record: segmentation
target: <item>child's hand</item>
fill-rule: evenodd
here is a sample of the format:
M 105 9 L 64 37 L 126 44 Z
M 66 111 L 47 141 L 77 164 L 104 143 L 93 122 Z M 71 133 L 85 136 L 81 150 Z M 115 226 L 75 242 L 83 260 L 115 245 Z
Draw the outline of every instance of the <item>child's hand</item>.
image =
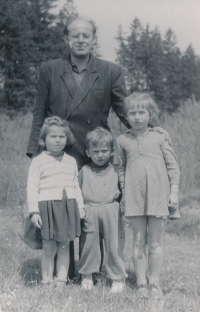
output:
M 33 214 L 31 218 L 31 220 L 34 226 L 39 227 L 37 228 L 41 228 L 42 224 L 42 220 L 39 214 Z
M 85 209 L 84 208 L 80 208 L 79 211 L 80 217 L 82 220 L 85 216 Z
M 174 214 L 176 211 L 178 207 L 178 193 L 170 193 L 169 200 L 168 208 L 169 210 L 170 215 L 174 215 Z

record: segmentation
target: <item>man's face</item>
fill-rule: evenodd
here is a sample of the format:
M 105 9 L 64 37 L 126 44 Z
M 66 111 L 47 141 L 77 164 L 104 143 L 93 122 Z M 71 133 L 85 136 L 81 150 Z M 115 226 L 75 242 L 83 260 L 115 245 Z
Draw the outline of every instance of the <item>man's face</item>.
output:
M 91 51 L 96 39 L 94 35 L 93 34 L 93 29 L 92 25 L 88 22 L 83 20 L 75 20 L 69 25 L 68 30 L 69 33 L 68 37 L 68 41 L 70 46 L 70 50 L 72 55 L 79 58 L 84 58 L 89 55 Z

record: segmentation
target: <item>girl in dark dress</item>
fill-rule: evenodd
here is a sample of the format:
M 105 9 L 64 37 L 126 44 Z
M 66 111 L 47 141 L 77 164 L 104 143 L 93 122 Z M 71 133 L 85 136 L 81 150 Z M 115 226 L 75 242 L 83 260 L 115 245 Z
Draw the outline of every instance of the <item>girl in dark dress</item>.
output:
M 78 173 L 77 165 L 75 159 L 64 152 L 63 151 L 67 143 L 71 143 L 73 139 L 66 121 L 58 117 L 51 117 L 46 118 L 41 132 L 39 144 L 45 146 L 46 150 L 32 160 L 29 171 L 27 189 L 28 205 L 30 217 L 32 222 L 36 227 L 41 228 L 41 233 L 43 245 L 42 258 L 42 283 L 46 284 L 53 281 L 54 257 L 57 252 L 56 272 L 57 270 L 57 282 L 66 281 L 68 275 L 69 259 L 69 241 L 74 240 L 76 236 L 80 236 L 80 218 L 83 218 L 85 214 L 81 190 L 80 190 L 77 177 Z

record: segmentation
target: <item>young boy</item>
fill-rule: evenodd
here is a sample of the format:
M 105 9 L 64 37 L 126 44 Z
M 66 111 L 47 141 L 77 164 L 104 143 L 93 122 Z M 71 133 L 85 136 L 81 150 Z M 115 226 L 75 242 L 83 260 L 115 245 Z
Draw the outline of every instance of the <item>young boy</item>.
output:
M 116 166 L 110 164 L 110 159 L 113 154 L 113 140 L 111 132 L 99 127 L 88 133 L 86 137 L 86 155 L 91 158 L 91 164 L 84 166 L 79 173 L 79 181 L 83 195 L 85 207 L 85 213 L 84 224 L 82 230 L 82 243 L 83 247 L 81 257 L 79 264 L 79 272 L 82 276 L 82 288 L 90 291 L 93 287 L 92 274 L 99 271 L 101 260 L 101 255 L 99 245 L 99 237 L 103 238 L 105 250 L 105 268 L 107 276 L 112 282 L 111 292 L 115 293 L 123 291 L 126 274 L 125 269 L 125 265 L 123 253 L 124 243 L 124 234 L 121 214 L 118 199 L 120 192 L 118 186 L 118 175 Z

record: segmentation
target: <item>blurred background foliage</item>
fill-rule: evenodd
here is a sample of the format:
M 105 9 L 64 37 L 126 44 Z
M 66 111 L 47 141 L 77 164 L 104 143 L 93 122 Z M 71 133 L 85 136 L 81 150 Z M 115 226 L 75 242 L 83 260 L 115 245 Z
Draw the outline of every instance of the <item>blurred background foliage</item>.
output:
M 65 25 L 70 16 L 79 15 L 75 6 L 73 0 L 63 0 L 59 11 L 59 1 L 55 0 L 1 0 L 0 13 L 0 108 L 4 110 L 7 109 L 9 114 L 16 114 L 16 110 L 28 111 L 33 109 L 38 77 L 38 73 L 40 65 L 44 61 L 61 57 L 65 57 L 68 52 L 68 47 L 65 45 L 63 31 Z M 116 60 L 123 68 L 128 92 L 139 91 L 145 91 L 152 92 L 161 110 L 171 112 L 176 111 L 179 106 L 186 100 L 193 96 L 198 102 L 200 99 L 200 58 L 195 53 L 194 49 L 191 45 L 182 53 L 177 45 L 175 33 L 170 29 L 168 30 L 163 38 L 158 28 L 150 29 L 150 25 L 142 26 L 138 18 L 134 18 L 128 35 L 124 35 L 122 26 L 120 24 L 116 40 L 119 44 Z M 97 44 L 93 52 L 99 56 L 99 48 Z
M 64 41 L 63 29 L 70 16 L 79 15 L 72 0 L 62 0 L 62 9 L 58 12 L 58 2 L 54 0 L 1 0 L 0 13 L 0 144 L 1 148 L 0 167 L 0 208 L 11 207 L 22 207 L 26 200 L 26 187 L 27 173 L 30 161 L 25 155 L 30 131 L 39 70 L 41 63 L 48 60 L 66 56 L 68 49 Z M 163 38 L 158 28 L 151 30 L 149 25 L 143 26 L 136 17 L 130 26 L 129 34 L 125 35 L 120 24 L 117 37 L 119 45 L 116 62 L 122 66 L 124 73 L 128 93 L 135 91 L 146 91 L 151 92 L 160 108 L 160 126 L 166 129 L 172 138 L 174 148 L 179 158 L 181 173 L 181 198 L 193 198 L 199 200 L 200 168 L 200 71 L 200 60 L 191 45 L 182 53 L 178 47 L 174 33 L 170 28 Z M 112 110 L 109 119 L 111 129 L 115 137 L 125 130 Z M 94 50 L 95 55 L 100 56 L 98 43 Z
M 27 111 L 33 107 L 38 77 L 38 71 L 40 64 L 44 61 L 64 56 L 68 51 L 66 44 L 64 42 L 64 37 L 63 33 L 64 27 L 69 17 L 77 14 L 72 0 L 63 1 L 63 8 L 56 16 L 51 12 L 56 6 L 56 0 L 2 0 L 0 10 L 0 34 L 1 38 L 0 45 L 0 69 L 1 91 L 1 107 L 11 109 L 18 110 L 22 109 Z
M 181 53 L 177 45 L 175 33 L 169 28 L 163 39 L 158 28 L 151 30 L 149 24 L 144 28 L 136 17 L 132 23 L 130 29 L 130 34 L 125 37 L 121 24 L 119 27 L 117 39 L 120 47 L 117 51 L 117 62 L 122 65 L 128 90 L 131 93 L 135 91 L 143 91 L 152 92 L 161 111 L 174 112 L 186 100 L 194 96 L 198 102 L 200 99 L 200 57 L 196 55 L 192 45 L 189 45 L 185 52 Z
M 32 112 L 25 113 L 20 112 L 13 119 L 7 114 L 0 114 L 0 144 L 1 148 L 0 167 L 0 209 L 12 208 L 21 210 L 26 201 L 26 187 L 28 170 L 31 160 L 26 156 L 26 152 L 30 131 L 32 120 Z M 162 114 L 159 125 L 168 131 L 172 140 L 174 150 L 178 156 L 181 174 L 180 185 L 180 192 L 181 204 L 188 204 L 192 206 L 194 201 L 200 203 L 200 194 L 199 190 L 200 180 L 200 122 L 200 104 L 194 101 L 188 100 L 179 107 L 176 112 L 169 114 L 166 112 Z M 109 119 L 111 129 L 115 137 L 125 129 L 112 112 Z

